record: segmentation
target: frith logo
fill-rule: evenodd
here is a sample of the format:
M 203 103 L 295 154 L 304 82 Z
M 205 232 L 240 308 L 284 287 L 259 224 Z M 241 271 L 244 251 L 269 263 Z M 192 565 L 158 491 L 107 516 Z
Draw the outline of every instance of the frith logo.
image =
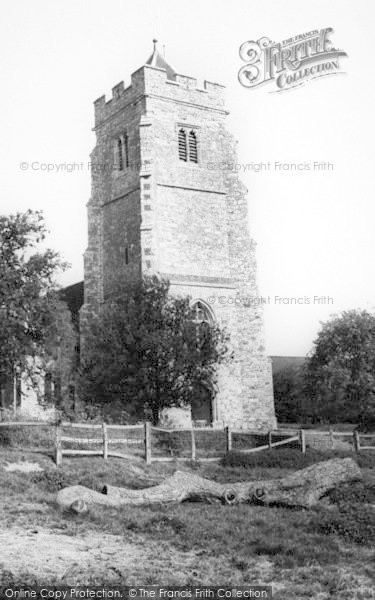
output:
M 313 79 L 329 75 L 336 75 L 339 71 L 339 57 L 347 57 L 347 53 L 333 47 L 328 35 L 333 32 L 333 28 L 325 28 L 320 30 L 316 30 L 290 38 L 279 43 L 273 42 L 265 36 L 257 41 L 247 41 L 242 44 L 239 51 L 241 59 L 246 63 L 240 70 L 238 74 L 239 81 L 244 87 L 253 88 L 275 81 L 277 89 L 272 91 L 280 92 L 295 88 Z

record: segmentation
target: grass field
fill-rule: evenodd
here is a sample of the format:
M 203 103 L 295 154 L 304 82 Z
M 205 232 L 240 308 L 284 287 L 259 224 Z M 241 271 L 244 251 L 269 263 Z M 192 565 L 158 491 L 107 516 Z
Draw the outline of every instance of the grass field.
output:
M 280 477 L 329 456 L 313 452 L 302 455 L 299 451 L 287 450 L 265 452 L 254 455 L 229 455 L 222 465 L 175 464 L 135 465 L 122 459 L 82 458 L 64 459 L 62 468 L 57 470 L 47 453 L 2 448 L 0 452 L 0 579 L 2 585 L 69 584 L 104 584 L 223 585 L 272 584 L 275 599 L 372 598 L 369 589 L 375 591 L 374 565 L 375 547 L 375 453 L 359 455 L 359 461 L 363 474 L 363 482 L 339 488 L 326 499 L 323 507 L 310 511 L 248 505 L 230 506 L 189 503 L 174 505 L 119 509 L 107 508 L 92 508 L 88 515 L 79 516 L 61 512 L 54 503 L 56 491 L 67 485 L 80 484 L 99 490 L 105 483 L 135 488 L 146 487 L 159 482 L 176 469 L 191 469 L 206 477 L 225 482 Z M 17 464 L 37 463 L 45 470 L 38 472 L 6 471 L 3 466 Z

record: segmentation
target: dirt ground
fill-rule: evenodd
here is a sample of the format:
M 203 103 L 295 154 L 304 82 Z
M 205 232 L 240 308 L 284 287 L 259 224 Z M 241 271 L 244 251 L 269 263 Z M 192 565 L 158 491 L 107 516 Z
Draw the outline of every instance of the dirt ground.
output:
M 42 573 L 45 580 L 78 585 L 86 583 L 88 573 L 94 574 L 97 579 L 113 579 L 114 583 L 120 578 L 129 585 L 143 583 L 151 584 L 161 580 L 166 584 L 172 580 L 175 586 L 177 577 L 182 585 L 198 580 L 213 584 L 217 584 L 217 573 L 220 572 L 224 582 L 236 581 L 232 566 L 226 563 L 226 557 L 214 558 L 202 555 L 202 551 L 179 552 L 167 543 L 162 545 L 141 539 L 137 536 L 130 536 L 134 539 L 124 539 L 120 536 L 91 532 L 80 538 L 45 529 L 25 530 L 16 526 L 9 529 L 0 531 L 0 563 L 4 569 L 12 572 L 15 578 L 21 578 L 26 573 L 39 579 Z M 260 572 L 265 575 L 270 564 L 265 560 L 254 563 L 254 578 L 259 578 Z M 144 582 L 145 569 L 149 574 L 149 582 Z
M 327 593 L 318 582 L 324 576 L 321 568 L 316 571 L 316 584 L 306 586 L 304 579 L 309 579 L 313 574 L 310 570 L 298 569 L 288 577 L 275 580 L 273 576 L 272 563 L 263 558 L 259 558 L 249 565 L 246 575 L 235 569 L 226 556 L 210 557 L 209 552 L 199 551 L 180 552 L 167 543 L 160 544 L 132 535 L 128 539 L 118 536 L 94 532 L 90 532 L 81 537 L 66 535 L 60 532 L 42 528 L 26 530 L 18 526 L 5 530 L 0 530 L 0 582 L 4 571 L 13 573 L 13 579 L 19 585 L 42 579 L 52 585 L 55 581 L 60 585 L 87 585 L 88 577 L 94 586 L 104 580 L 107 584 L 146 585 L 182 585 L 255 585 L 262 581 L 264 585 L 272 585 L 273 597 L 278 599 L 341 600 L 356 597 L 348 594 L 348 590 L 363 590 L 367 593 L 373 589 L 370 579 L 361 577 L 355 570 L 337 570 L 334 577 L 341 591 Z M 324 577 L 330 577 L 327 572 Z M 357 596 L 363 598 L 371 596 Z

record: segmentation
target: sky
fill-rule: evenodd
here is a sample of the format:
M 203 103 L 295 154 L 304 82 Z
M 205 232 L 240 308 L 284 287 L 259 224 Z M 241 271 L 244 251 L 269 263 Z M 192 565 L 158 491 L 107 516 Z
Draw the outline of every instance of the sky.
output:
M 89 0 L 3 0 L 0 36 L 2 94 L 0 98 L 1 138 L 1 213 L 38 209 L 43 211 L 49 232 L 48 245 L 59 251 L 72 267 L 59 278 L 63 286 L 83 279 L 83 253 L 87 244 L 86 204 L 90 196 L 89 154 L 95 144 L 93 128 L 93 101 L 104 93 L 109 99 L 112 87 L 122 80 L 128 85 L 131 73 L 143 65 L 152 51 L 152 38 L 157 37 L 160 49 L 165 46 L 166 59 L 178 73 L 225 84 L 229 128 L 238 140 L 238 164 L 270 163 L 269 170 L 241 168 L 240 177 L 248 189 L 249 227 L 257 246 L 259 294 L 265 298 L 264 312 L 267 354 L 274 355 L 303 355 L 309 352 L 322 322 L 346 309 L 375 309 L 374 179 L 375 97 L 372 62 L 375 4 L 370 0 L 337 0 L 312 2 L 256 0 L 158 0 Z M 318 28 L 333 27 L 332 42 L 349 55 L 340 59 L 340 75 L 317 79 L 286 93 L 272 93 L 272 85 L 249 89 L 239 84 L 238 71 L 243 65 L 238 52 L 242 43 L 267 36 L 275 43 Z M 331 163 L 327 170 L 276 170 L 275 163 Z M 47 172 L 43 165 L 61 165 Z M 67 172 L 70 164 L 84 165 Z

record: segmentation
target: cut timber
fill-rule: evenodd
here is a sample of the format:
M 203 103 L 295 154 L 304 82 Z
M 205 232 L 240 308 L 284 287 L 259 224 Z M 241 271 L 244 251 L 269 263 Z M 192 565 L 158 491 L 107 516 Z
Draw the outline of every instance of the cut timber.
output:
M 119 507 L 126 505 L 144 505 L 148 504 L 180 502 L 184 501 L 221 502 L 231 504 L 246 502 L 268 505 L 276 504 L 294 507 L 302 507 L 309 508 L 317 504 L 322 496 L 327 492 L 342 483 L 361 479 L 361 472 L 356 462 L 349 458 L 334 459 L 318 463 L 280 479 L 222 484 L 203 478 L 193 473 L 178 471 L 159 485 L 139 490 L 115 487 L 106 485 L 101 493 L 82 486 L 74 486 L 65 488 L 58 492 L 57 501 L 60 507 L 69 508 L 74 501 L 81 500 L 88 504 L 95 504 Z

